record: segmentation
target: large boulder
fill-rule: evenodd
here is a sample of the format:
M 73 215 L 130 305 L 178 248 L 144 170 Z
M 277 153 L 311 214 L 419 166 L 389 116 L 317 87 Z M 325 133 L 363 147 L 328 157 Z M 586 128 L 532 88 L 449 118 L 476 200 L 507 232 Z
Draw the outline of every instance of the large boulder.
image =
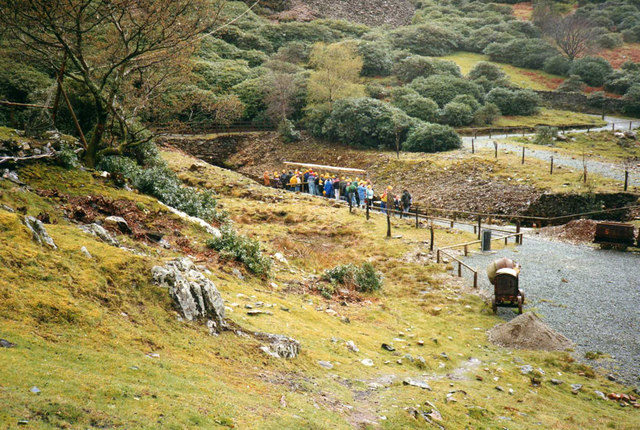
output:
M 83 225 L 79 227 L 85 232 L 93 235 L 97 237 L 104 242 L 110 245 L 116 247 L 121 246 L 117 239 L 112 236 L 108 231 L 98 224 L 92 223 L 93 224 Z
M 267 354 L 273 357 L 280 358 L 294 358 L 298 356 L 300 351 L 300 343 L 295 339 L 282 335 L 258 332 L 253 333 L 255 338 L 266 343 L 260 349 Z
M 34 240 L 40 244 L 45 245 L 55 250 L 57 247 L 45 228 L 43 223 L 39 220 L 31 216 L 24 216 L 24 222 L 25 226 L 31 231 Z
M 195 267 L 193 261 L 188 258 L 179 258 L 169 262 L 163 266 L 156 266 L 152 268 L 152 275 L 155 283 L 169 289 L 170 295 L 184 318 L 189 321 L 200 320 L 208 320 L 207 326 L 213 331 L 219 331 L 227 327 L 225 320 L 225 310 L 223 300 L 214 283 Z

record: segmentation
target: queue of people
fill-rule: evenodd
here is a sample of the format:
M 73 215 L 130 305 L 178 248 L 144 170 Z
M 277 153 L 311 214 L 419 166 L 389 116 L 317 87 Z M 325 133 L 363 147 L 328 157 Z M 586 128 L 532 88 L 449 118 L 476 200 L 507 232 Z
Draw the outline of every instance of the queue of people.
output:
M 379 206 L 382 213 L 386 213 L 387 209 L 392 209 L 401 216 L 408 213 L 413 203 L 411 194 L 405 189 L 401 195 L 393 194 L 393 187 L 388 186 L 380 196 L 376 196 L 371 181 L 358 178 L 352 178 L 325 173 L 321 174 L 313 170 L 299 171 L 286 171 L 270 173 L 266 171 L 263 176 L 264 185 L 296 192 L 302 192 L 317 196 L 350 202 L 352 206 L 364 208 L 367 204 L 371 207 L 376 206 L 374 202 L 380 202 Z

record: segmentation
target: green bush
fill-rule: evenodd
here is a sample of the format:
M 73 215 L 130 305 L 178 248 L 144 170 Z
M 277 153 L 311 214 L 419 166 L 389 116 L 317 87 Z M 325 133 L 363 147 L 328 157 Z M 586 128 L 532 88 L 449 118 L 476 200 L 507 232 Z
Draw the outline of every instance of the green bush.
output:
M 275 59 L 295 64 L 308 63 L 311 50 L 311 45 L 306 44 L 302 42 L 297 41 L 293 41 L 288 43 L 281 47 L 278 51 L 272 58 Z
M 405 49 L 415 54 L 430 56 L 442 56 L 450 53 L 457 49 L 458 45 L 458 37 L 456 33 L 438 26 L 430 24 L 421 24 L 402 27 L 394 30 L 389 33 L 389 38 L 393 46 L 397 49 Z
M 242 262 L 251 273 L 261 276 L 267 276 L 271 269 L 271 262 L 269 258 L 262 255 L 259 242 L 255 240 L 239 234 L 228 224 L 224 224 L 221 229 L 221 237 L 210 239 L 207 243 L 208 247 L 219 252 L 222 258 Z
M 548 73 L 563 76 L 567 75 L 571 67 L 571 61 L 565 57 L 561 55 L 555 55 L 557 56 L 550 57 L 545 60 L 543 67 L 544 71 Z
M 557 89 L 557 91 L 564 92 L 582 92 L 586 88 L 586 84 L 582 81 L 580 77 L 576 75 L 570 75 Z
M 624 113 L 637 116 L 640 115 L 640 84 L 635 85 L 631 86 L 624 96 L 625 104 L 623 111 Z
M 400 109 L 410 116 L 420 119 L 427 122 L 433 122 L 437 121 L 439 113 L 438 105 L 432 100 L 421 96 L 414 91 L 406 92 L 407 91 L 394 94 L 392 102 L 394 106 Z
M 432 153 L 457 149 L 461 147 L 461 140 L 457 133 L 450 127 L 443 125 L 426 123 L 422 123 L 413 128 L 408 134 L 407 138 L 402 147 L 404 151 L 411 152 L 427 152 Z
M 318 42 L 324 42 L 329 43 L 338 41 L 342 36 L 340 32 L 323 25 L 316 22 L 310 22 L 306 23 L 300 22 L 285 22 L 287 23 L 268 24 L 261 27 L 258 31 L 259 35 L 270 42 L 276 50 L 285 45 L 291 42 L 303 42 L 307 44 L 312 44 Z
M 501 114 L 500 109 L 493 103 L 487 103 L 477 110 L 474 115 L 474 124 L 481 126 L 489 125 L 493 123 Z
M 432 63 L 434 68 L 434 74 L 445 75 L 450 75 L 454 77 L 462 77 L 462 74 L 460 68 L 454 61 L 448 60 L 436 59 L 432 59 Z
M 506 75 L 504 71 L 498 66 L 489 62 L 481 61 L 476 64 L 470 71 L 467 77 L 473 80 L 477 79 L 481 77 L 485 77 L 491 81 L 496 81 L 505 79 Z
M 241 82 L 233 87 L 233 93 L 236 94 L 245 107 L 243 117 L 246 120 L 251 120 L 258 117 L 266 111 L 265 99 L 266 95 L 264 80 L 263 78 L 254 78 Z
M 400 142 L 404 141 L 406 132 L 416 120 L 410 118 L 407 114 L 385 102 L 369 98 L 353 98 L 340 100 L 334 103 L 331 115 L 325 123 L 323 129 L 323 136 L 329 139 L 360 147 L 373 148 L 385 147 L 394 148 L 396 140 L 396 131 L 400 128 Z
M 623 38 L 621 34 L 617 33 L 607 33 L 601 35 L 597 38 L 596 43 L 599 47 L 606 49 L 613 49 L 623 45 Z
M 441 107 L 453 100 L 456 96 L 467 94 L 481 101 L 483 93 L 482 88 L 473 82 L 465 79 L 447 75 L 434 75 L 426 78 L 420 77 L 412 81 L 408 86 L 424 97 L 432 99 Z
M 640 83 L 640 72 L 629 68 L 628 64 L 625 70 L 623 64 L 623 70 L 615 70 L 612 74 L 608 76 L 607 80 L 604 85 L 604 89 L 609 92 L 622 95 L 625 94 L 632 85 Z
M 529 90 L 512 90 L 505 88 L 495 88 L 488 93 L 486 97 L 487 102 L 495 104 L 500 110 L 503 115 L 523 115 L 525 116 L 532 115 L 538 112 L 540 101 L 536 93 Z
M 367 96 L 373 98 L 381 100 L 385 99 L 389 97 L 390 93 L 389 89 L 383 85 L 374 82 L 370 82 L 365 85 L 365 92 Z
M 76 153 L 73 148 L 68 145 L 62 145 L 59 151 L 57 151 L 55 160 L 58 165 L 66 169 L 71 169 L 75 168 L 79 166 L 79 162 L 78 157 Z
M 590 86 L 599 87 L 603 85 L 608 76 L 612 73 L 613 69 L 607 60 L 599 57 L 585 57 L 574 60 L 569 72 L 572 75 L 578 75 L 584 82 Z
M 375 270 L 375 267 L 370 263 L 367 262 L 358 267 L 352 264 L 340 265 L 325 271 L 322 276 L 323 280 L 331 282 L 333 284 L 339 284 L 354 287 L 358 292 L 369 293 L 382 289 L 383 285 L 383 277 L 381 273 Z
M 279 122 L 278 128 L 278 132 L 284 142 L 289 143 L 295 142 L 300 140 L 301 136 L 299 131 L 295 130 L 293 123 L 288 119 L 285 119 Z
M 378 41 L 363 41 L 358 44 L 358 51 L 363 60 L 363 66 L 361 71 L 361 75 L 366 76 L 386 76 L 390 75 L 393 65 L 393 60 L 391 54 L 391 47 L 386 43 Z
M 473 120 L 473 110 L 469 105 L 452 101 L 445 105 L 440 114 L 440 122 L 453 126 L 462 126 L 470 124 Z
M 475 113 L 481 106 L 481 104 L 473 97 L 467 94 L 462 94 L 464 95 L 459 95 L 455 97 L 452 101 L 452 103 L 459 103 L 464 104 L 470 107 L 473 113 Z
M 326 123 L 331 115 L 331 109 L 329 105 L 322 105 L 308 106 L 304 112 L 305 114 L 303 122 L 305 128 L 313 137 L 321 138 L 325 137 L 324 128 L 325 123 Z
M 553 145 L 554 140 L 558 134 L 558 127 L 540 126 L 536 128 L 536 134 L 534 139 L 534 143 L 540 145 Z
M 558 55 L 558 51 L 542 39 L 536 39 L 518 38 L 505 43 L 499 43 L 495 42 L 490 44 L 485 48 L 484 53 L 488 55 L 492 61 L 507 63 L 524 68 L 541 69 L 548 58 Z
M 204 83 L 203 88 L 216 92 L 224 92 L 228 91 L 234 86 L 252 77 L 254 73 L 245 60 L 222 60 L 217 62 L 203 61 L 196 62 L 193 72 L 202 77 Z
M 393 71 L 400 81 L 407 83 L 412 81 L 419 76 L 426 77 L 435 73 L 435 69 L 432 60 L 428 57 L 417 55 L 411 55 L 401 60 L 393 66 Z
M 202 192 L 190 187 L 183 187 L 177 176 L 165 165 L 160 163 L 153 167 L 143 169 L 131 158 L 120 156 L 107 156 L 100 160 L 96 168 L 121 176 L 130 181 L 131 184 L 141 192 L 152 196 L 164 203 L 188 214 L 208 220 L 215 219 L 219 220 L 224 218 L 224 214 L 216 212 L 217 203 L 211 192 L 206 191 Z

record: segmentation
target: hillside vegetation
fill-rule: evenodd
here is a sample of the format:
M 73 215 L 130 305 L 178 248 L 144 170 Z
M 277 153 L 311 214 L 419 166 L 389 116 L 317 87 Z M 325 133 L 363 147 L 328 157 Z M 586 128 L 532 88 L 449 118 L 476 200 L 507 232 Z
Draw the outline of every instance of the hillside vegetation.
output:
M 73 427 L 178 428 L 190 427 L 285 428 L 343 428 L 366 425 L 394 428 L 424 427 L 424 418 L 414 418 L 411 410 L 438 411 L 445 426 L 491 426 L 507 417 L 513 428 L 528 428 L 539 423 L 546 427 L 591 427 L 632 428 L 638 425 L 636 412 L 598 398 L 592 390 L 621 390 L 618 386 L 578 364 L 566 353 L 505 350 L 487 343 L 485 331 L 499 321 L 479 297 L 452 281 L 440 266 L 409 257 L 422 247 L 425 231 L 394 220 L 394 239 L 384 240 L 385 218 L 374 216 L 371 221 L 320 200 L 265 189 L 236 174 L 208 165 L 177 152 L 166 152 L 162 155 L 185 182 L 217 191 L 220 206 L 226 210 L 238 230 L 260 241 L 260 247 L 268 256 L 280 251 L 289 262 L 276 261 L 270 281 L 250 275 L 242 264 L 230 262 L 204 246 L 208 233 L 166 212 L 154 199 L 123 190 L 89 172 L 70 172 L 54 166 L 34 165 L 17 171 L 29 189 L 1 180 L 0 236 L 4 245 L 0 249 L 0 290 L 3 302 L 0 332 L 17 346 L 2 350 L 3 373 L 0 420 L 11 427 L 24 420 L 33 428 Z M 224 297 L 229 320 L 242 328 L 283 333 L 301 341 L 302 354 L 293 360 L 275 359 L 264 354 L 256 341 L 227 331 L 212 337 L 203 325 L 180 321 L 165 289 L 152 285 L 150 267 L 180 255 L 192 255 L 206 270 Z M 111 202 L 112 211 L 124 214 L 132 227 L 173 225 L 167 232 L 168 249 L 118 232 L 117 237 L 129 250 L 112 247 L 81 231 L 63 215 L 80 204 L 83 196 Z M 322 296 L 321 290 L 332 287 L 313 276 L 338 264 L 370 262 L 384 275 L 383 292 L 370 294 L 337 289 Z M 47 213 L 52 221 L 45 226 L 58 247 L 57 251 L 36 244 L 21 222 L 22 214 L 7 212 L 7 206 L 19 208 L 26 204 L 28 214 Z M 541 386 L 532 388 L 530 377 L 519 373 L 523 363 L 542 368 L 546 375 L 561 374 L 566 383 L 555 387 L 545 376 Z M 440 245 L 464 241 L 467 235 L 437 229 L 436 240 Z M 427 391 L 401 383 L 407 377 L 427 380 L 432 390 Z M 256 316 L 247 315 L 246 305 L 261 306 L 270 312 Z M 579 395 L 571 395 L 569 383 L 584 384 Z M 382 342 L 395 345 L 395 354 L 381 348 Z M 495 385 L 514 390 L 512 394 L 496 391 Z M 346 341 L 354 341 L 358 352 L 347 349 Z M 326 370 L 318 362 L 330 362 L 334 368 Z M 370 368 L 361 363 L 366 357 L 374 362 Z M 91 258 L 80 251 L 85 246 Z

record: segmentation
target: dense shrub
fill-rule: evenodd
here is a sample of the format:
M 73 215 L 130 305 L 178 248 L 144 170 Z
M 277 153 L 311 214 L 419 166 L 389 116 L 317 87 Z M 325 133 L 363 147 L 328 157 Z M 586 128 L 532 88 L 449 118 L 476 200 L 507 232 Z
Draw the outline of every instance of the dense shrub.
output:
M 221 229 L 221 237 L 212 239 L 207 242 L 208 247 L 220 252 L 220 256 L 226 259 L 235 260 L 243 263 L 250 272 L 257 275 L 268 275 L 271 269 L 271 262 L 269 258 L 263 255 L 260 249 L 260 245 L 258 241 L 239 234 L 228 224 L 224 224 Z
M 266 94 L 264 81 L 261 77 L 244 81 L 234 86 L 233 91 L 239 98 L 243 104 L 245 109 L 244 110 L 243 119 L 250 120 L 257 118 L 266 110 L 265 98 Z
M 308 106 L 305 110 L 305 114 L 303 124 L 306 130 L 312 135 L 316 137 L 321 138 L 325 136 L 324 131 L 324 126 L 331 115 L 331 107 L 327 104 L 325 105 L 318 105 Z
M 365 85 L 365 94 L 369 97 L 381 100 L 389 97 L 390 91 L 386 86 L 374 82 L 370 82 Z
M 440 122 L 453 126 L 462 126 L 470 124 L 473 120 L 473 110 L 469 105 L 452 101 L 445 105 L 440 114 Z
M 623 70 L 617 70 L 608 76 L 607 80 L 604 85 L 604 89 L 609 92 L 622 95 L 633 85 L 640 82 L 640 74 L 639 72 Z
M 453 100 L 456 96 L 466 94 L 472 96 L 478 100 L 482 99 L 483 92 L 481 87 L 471 81 L 447 75 L 434 75 L 426 78 L 418 77 L 408 86 L 424 97 L 433 99 L 439 106 L 443 106 Z
M 621 34 L 617 33 L 607 33 L 601 35 L 597 38 L 596 43 L 599 47 L 606 49 L 613 49 L 618 47 L 623 44 L 623 38 Z
M 404 151 L 413 152 L 427 152 L 431 153 L 461 148 L 461 139 L 451 127 L 437 124 L 424 123 L 418 125 L 409 132 L 406 140 L 402 146 Z
M 199 61 L 195 64 L 194 71 L 197 75 L 201 76 L 203 80 L 203 88 L 216 92 L 225 92 L 229 90 L 234 86 L 254 76 L 254 72 L 249 66 L 247 61 L 243 60 L 223 60 L 215 62 L 203 61 Z
M 429 122 L 433 122 L 437 121 L 439 114 L 439 107 L 433 100 L 426 98 L 413 91 L 405 92 L 399 93 L 394 93 L 392 101 L 393 105 L 405 112 L 410 116 Z
M 598 87 L 603 85 L 606 79 L 611 73 L 614 70 L 607 60 L 599 57 L 585 57 L 574 60 L 569 72 L 572 75 L 578 75 L 587 84 L 591 86 Z
M 278 132 L 284 142 L 289 143 L 299 141 L 301 137 L 300 132 L 296 130 L 293 124 L 290 120 L 285 118 L 285 119 L 281 121 L 278 125 Z
M 272 58 L 278 60 L 296 64 L 304 63 L 308 62 L 311 50 L 311 45 L 298 41 L 293 41 L 282 46 Z
M 288 43 L 297 41 L 312 44 L 318 42 L 324 42 L 329 43 L 338 41 L 341 37 L 341 33 L 322 24 L 314 22 L 302 23 L 304 22 L 286 22 L 288 23 L 268 24 L 263 26 L 258 30 L 259 34 L 271 43 L 273 47 L 277 50 Z
M 564 92 L 582 92 L 586 88 L 586 84 L 582 81 L 580 77 L 576 75 L 570 75 L 557 89 L 557 91 Z
M 477 79 L 481 77 L 486 77 L 488 80 L 493 81 L 501 80 L 506 78 L 506 75 L 502 69 L 498 66 L 489 62 L 481 61 L 476 64 L 470 71 L 467 77 L 473 80 Z
M 492 124 L 501 114 L 500 110 L 495 104 L 491 103 L 487 103 L 478 109 L 475 113 L 473 123 L 480 126 L 488 125 Z
M 463 39 L 462 43 L 465 49 L 472 52 L 482 53 L 485 48 L 490 44 L 495 42 L 500 43 L 506 43 L 514 39 L 514 36 L 508 33 L 497 30 L 492 26 L 485 26 L 478 29 L 472 30 L 468 36 Z
M 153 167 L 143 169 L 132 159 L 121 156 L 108 156 L 102 158 L 97 165 L 98 169 L 121 175 L 126 179 L 130 181 L 133 186 L 143 193 L 151 195 L 166 204 L 190 215 L 209 220 L 222 218 L 223 214 L 216 212 L 217 202 L 209 191 L 199 191 L 193 188 L 182 186 L 181 182 L 172 170 L 165 165 L 159 162 Z
M 337 101 L 334 105 L 331 113 L 323 128 L 323 133 L 326 138 L 343 142 L 351 145 L 370 148 L 385 147 L 394 147 L 396 139 L 396 131 L 399 127 L 403 129 L 400 141 L 404 141 L 406 132 L 414 121 L 403 112 L 387 103 L 372 98 L 351 98 Z
M 426 24 L 401 27 L 394 30 L 389 33 L 389 38 L 393 46 L 398 49 L 405 49 L 415 54 L 430 56 L 442 56 L 452 52 L 458 47 L 458 37 L 455 32 L 443 28 L 435 25 Z
M 554 140 L 558 134 L 558 129 L 555 127 L 544 126 L 540 126 L 536 128 L 536 134 L 534 139 L 534 143 L 540 145 L 552 145 Z
M 491 43 L 484 51 L 490 58 L 493 61 L 508 63 L 520 67 L 538 69 L 542 68 L 546 59 L 558 54 L 557 50 L 543 40 L 539 39 L 515 39 L 505 43 Z
M 274 48 L 273 44 L 266 38 L 254 31 L 244 31 L 234 26 L 228 26 L 215 34 L 225 41 L 243 50 L 260 50 L 268 53 L 273 52 Z
M 432 59 L 432 63 L 434 68 L 434 74 L 449 75 L 456 77 L 462 77 L 462 74 L 460 68 L 454 61 L 449 60 L 445 60 L 434 58 L 436 59 Z
M 452 103 L 461 103 L 466 105 L 470 107 L 472 111 L 472 112 L 476 112 L 481 106 L 481 104 L 474 97 L 464 94 L 466 95 L 459 95 L 455 97 L 452 101 Z
M 537 113 L 540 101 L 538 96 L 533 91 L 527 90 L 512 90 L 505 88 L 495 88 L 488 93 L 486 97 L 487 102 L 495 104 L 500 110 L 503 115 L 532 115 Z
M 360 267 L 350 264 L 337 266 L 324 272 L 322 277 L 326 281 L 336 284 L 354 287 L 357 291 L 367 293 L 380 290 L 383 286 L 383 277 L 381 273 L 375 270 L 375 268 L 370 262 L 365 262 Z
M 72 169 L 78 167 L 80 163 L 79 162 L 78 157 L 76 153 L 72 147 L 68 145 L 63 145 L 60 149 L 56 154 L 56 164 L 66 169 Z
M 624 99 L 626 103 L 623 109 L 624 113 L 632 115 L 640 115 L 640 84 L 632 85 L 624 95 Z
M 425 77 L 434 74 L 435 70 L 431 59 L 427 57 L 419 55 L 411 55 L 411 56 L 404 58 L 394 65 L 393 71 L 400 81 L 406 83 L 410 82 L 416 78 L 421 76 Z
M 548 73 L 563 76 L 567 75 L 571 66 L 571 61 L 565 57 L 561 55 L 555 55 L 557 56 L 550 57 L 545 60 L 543 67 L 544 71 Z
M 358 44 L 358 53 L 362 56 L 363 62 L 363 66 L 361 72 L 362 76 L 386 76 L 390 75 L 393 65 L 390 45 L 386 43 L 377 41 L 366 41 Z
M 52 81 L 47 75 L 28 65 L 15 62 L 11 60 L 0 58 L 0 99 L 21 103 L 33 102 L 37 95 L 50 85 Z M 14 127 L 24 128 L 25 124 L 33 113 L 33 110 L 18 108 L 6 108 L 0 105 L 0 125 L 5 124 Z

